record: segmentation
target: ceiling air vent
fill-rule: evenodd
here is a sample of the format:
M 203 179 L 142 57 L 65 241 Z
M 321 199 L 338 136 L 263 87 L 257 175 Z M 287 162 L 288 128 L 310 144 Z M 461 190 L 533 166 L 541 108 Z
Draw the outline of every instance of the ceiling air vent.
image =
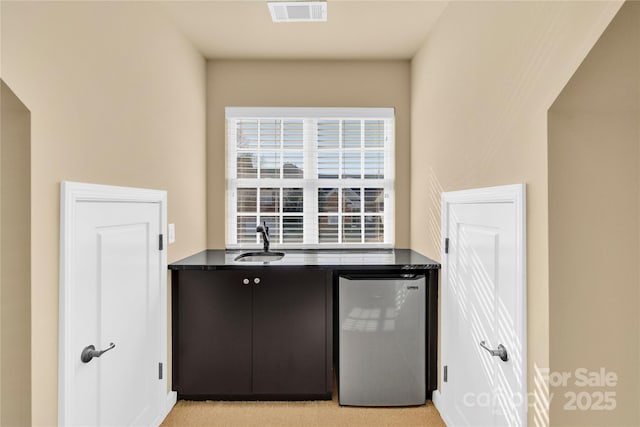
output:
M 268 2 L 268 6 L 270 11 L 273 22 L 327 22 L 327 3 L 324 1 L 295 1 L 293 2 Z

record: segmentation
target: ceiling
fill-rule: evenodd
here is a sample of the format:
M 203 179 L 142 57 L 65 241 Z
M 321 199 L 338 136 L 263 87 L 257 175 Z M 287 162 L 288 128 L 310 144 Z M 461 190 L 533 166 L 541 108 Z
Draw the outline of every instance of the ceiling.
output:
M 171 1 L 161 3 L 170 17 L 206 58 L 249 59 L 411 59 L 426 38 L 446 6 L 447 1 L 410 0 L 328 0 L 328 20 L 324 23 L 273 23 L 265 0 L 212 0 L 208 1 Z

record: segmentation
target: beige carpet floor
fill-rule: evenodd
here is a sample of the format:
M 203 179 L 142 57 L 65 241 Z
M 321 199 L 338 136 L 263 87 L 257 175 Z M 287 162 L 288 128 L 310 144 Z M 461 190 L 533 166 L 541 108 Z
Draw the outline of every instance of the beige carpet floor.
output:
M 437 410 L 430 401 L 424 406 L 401 408 L 384 408 L 340 407 L 334 394 L 333 401 L 273 402 L 260 401 L 256 402 L 186 401 L 179 401 L 162 424 L 163 427 L 184 426 L 237 426 L 317 427 L 354 426 L 354 427 L 393 426 L 411 427 L 416 426 L 445 426 Z

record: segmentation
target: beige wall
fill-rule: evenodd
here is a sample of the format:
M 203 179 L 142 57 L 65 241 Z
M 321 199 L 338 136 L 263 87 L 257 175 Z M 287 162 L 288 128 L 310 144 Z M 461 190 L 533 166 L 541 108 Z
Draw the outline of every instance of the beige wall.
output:
M 217 60 L 208 62 L 207 73 L 207 145 L 208 175 L 207 179 L 208 205 L 208 248 L 225 248 L 225 122 L 224 107 L 229 106 L 371 107 L 396 107 L 396 217 L 395 246 L 401 248 L 409 247 L 410 183 L 409 167 L 410 161 L 410 69 L 408 61 L 229 61 Z
M 205 108 L 205 62 L 186 39 L 158 12 L 156 4 L 135 2 L 10 2 L 2 1 L 2 77 L 31 111 L 32 125 L 32 316 L 32 420 L 35 425 L 57 424 L 59 209 L 59 182 L 65 180 L 164 189 L 168 191 L 168 221 L 176 224 L 176 243 L 168 247 L 169 262 L 201 250 L 206 247 Z
M 627 3 L 619 12 L 549 111 L 549 209 L 550 367 L 553 372 L 568 372 L 571 376 L 565 385 L 552 386 L 551 422 L 555 425 L 640 425 L 638 398 L 640 394 L 640 350 L 637 326 L 640 315 L 640 275 L 638 270 L 640 221 L 640 161 L 640 120 L 640 3 Z M 563 408 L 568 401 L 566 394 L 615 392 L 616 408 L 611 411 L 570 411 Z M 582 368 L 597 372 L 602 367 L 618 376 L 616 386 L 589 388 L 576 383 L 575 369 Z
M 3 405 L 2 394 L 2 388 L 3 378 L 1 366 L 2 366 L 2 350 L 3 348 L 1 334 L 0 337 L 0 421 L 2 420 L 2 416 L 3 412 L 2 409 Z M 2 305 L 2 287 L 3 283 L 1 273 L 2 245 L 0 244 L 0 310 Z M 2 202 L 0 196 L 0 242 L 2 238 L 2 229 L 1 225 L 2 215 Z M 1 170 L 2 153 L 1 147 L 0 149 L 0 188 L 2 183 Z M 0 110 L 0 134 L 1 132 L 3 123 L 2 122 L 2 115 Z M 0 312 L 0 335 L 2 328 L 2 317 Z M 0 90 L 0 104 L 2 101 L 2 95 Z M 0 139 L 0 147 L 2 143 Z
M 411 247 L 435 259 L 440 259 L 440 192 L 461 189 L 519 183 L 527 183 L 527 232 L 528 390 L 544 403 L 529 409 L 529 424 L 546 425 L 544 381 L 540 382 L 536 369 L 549 367 L 549 317 L 547 167 L 547 110 L 620 6 L 620 2 L 452 2 L 445 10 L 434 30 L 412 61 L 411 148 Z
M 0 312 L 0 421 L 1 423 L 3 413 L 2 409 L 3 405 L 2 390 L 3 377 L 2 372 L 2 350 L 3 348 L 1 335 L 2 325 L 2 317 Z M 0 88 L 0 189 L 2 182 L 2 151 L 1 147 L 2 143 L 2 138 L 1 134 L 3 127 L 3 120 L 1 110 L 2 95 L 2 91 Z M 2 289 L 3 283 L 1 275 L 2 269 L 1 265 L 2 253 L 2 247 L 1 242 L 0 245 L 0 310 L 2 305 Z M 2 217 L 2 198 L 0 194 L 0 242 L 2 238 L 2 229 L 1 225 Z M 2 82 L 2 86 L 5 86 L 4 82 Z
M 31 421 L 31 322 L 30 253 L 31 245 L 30 226 L 31 206 L 30 173 L 30 113 L 4 82 L 0 80 L 0 275 L 0 293 L 2 297 L 0 301 L 0 426 L 18 426 L 29 425 Z

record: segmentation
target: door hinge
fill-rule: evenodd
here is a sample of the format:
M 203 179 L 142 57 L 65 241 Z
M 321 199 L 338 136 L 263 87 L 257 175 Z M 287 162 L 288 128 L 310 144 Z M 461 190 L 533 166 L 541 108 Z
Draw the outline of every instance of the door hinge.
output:
M 444 365 L 443 370 L 443 382 L 448 382 L 448 366 L 446 365 Z
M 445 254 L 448 254 L 449 252 L 449 238 L 445 238 Z
M 159 250 L 162 251 L 163 249 L 163 234 L 160 234 L 159 237 Z
M 159 362 L 159 379 L 162 380 L 163 378 L 163 363 L 161 362 Z

